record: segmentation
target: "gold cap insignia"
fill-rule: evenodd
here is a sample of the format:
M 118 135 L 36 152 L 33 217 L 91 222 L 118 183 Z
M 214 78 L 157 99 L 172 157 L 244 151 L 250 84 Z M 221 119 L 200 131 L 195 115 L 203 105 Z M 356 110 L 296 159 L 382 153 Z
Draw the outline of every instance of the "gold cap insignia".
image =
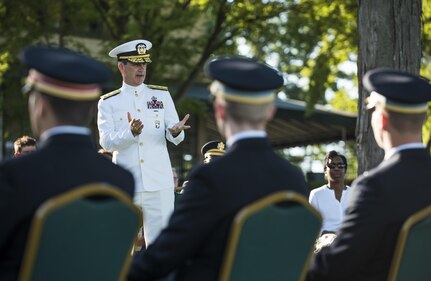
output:
M 136 47 L 137 53 L 140 55 L 146 54 L 146 45 L 142 43 L 140 45 L 139 43 Z

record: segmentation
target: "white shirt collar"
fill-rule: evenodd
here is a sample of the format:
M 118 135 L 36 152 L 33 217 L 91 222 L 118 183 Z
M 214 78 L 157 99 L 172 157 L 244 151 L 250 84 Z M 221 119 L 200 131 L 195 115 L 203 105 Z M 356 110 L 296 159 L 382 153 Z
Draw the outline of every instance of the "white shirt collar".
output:
M 416 143 L 410 143 L 401 145 L 393 148 L 388 151 L 389 152 L 385 154 L 384 160 L 386 160 L 388 159 L 395 154 L 403 150 L 414 149 L 421 149 L 425 148 L 425 146 L 424 144 L 419 142 L 414 142 Z
M 40 138 L 41 141 L 45 140 L 54 135 L 63 134 L 73 134 L 86 135 L 90 135 L 91 133 L 90 129 L 85 127 L 73 126 L 56 126 L 58 127 L 53 127 L 43 132 Z
M 242 139 L 251 138 L 263 138 L 267 137 L 267 133 L 265 131 L 257 130 L 250 130 L 246 131 L 243 131 L 236 134 L 232 136 L 228 139 L 226 143 L 228 147 L 232 146 L 234 143 Z
M 141 84 L 141 85 L 134 87 L 136 86 L 132 86 L 127 84 L 123 81 L 122 85 L 121 90 L 127 92 L 132 92 L 136 91 L 137 92 L 141 92 L 146 86 L 145 84 Z

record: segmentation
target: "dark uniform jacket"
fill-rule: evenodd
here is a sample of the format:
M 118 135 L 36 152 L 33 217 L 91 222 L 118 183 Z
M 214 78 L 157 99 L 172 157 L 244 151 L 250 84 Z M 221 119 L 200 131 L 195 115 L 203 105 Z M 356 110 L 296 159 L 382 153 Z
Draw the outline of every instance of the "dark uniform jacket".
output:
M 89 136 L 74 134 L 59 134 L 51 137 L 39 145 L 38 150 L 24 156 L 6 161 L 0 164 L 0 280 L 5 281 L 17 280 L 21 262 L 31 221 L 34 213 L 38 206 L 49 198 L 83 184 L 95 182 L 105 182 L 117 186 L 132 197 L 134 190 L 134 183 L 132 175 L 124 169 L 113 164 L 107 159 L 97 153 L 96 147 Z M 68 247 L 67 240 L 64 247 Z
M 225 155 L 209 163 L 199 167 L 191 173 L 189 182 L 177 208 L 174 212 L 168 225 L 156 240 L 149 248 L 134 258 L 129 275 L 129 280 L 155 280 L 175 270 L 175 275 L 170 275 L 170 279 L 194 281 L 212 281 L 217 279 L 228 234 L 234 215 L 245 205 L 271 193 L 283 190 L 292 190 L 307 196 L 307 187 L 301 171 L 277 155 L 273 150 L 268 140 L 264 138 L 241 139 L 228 149 Z
M 425 149 L 409 149 L 397 153 L 381 163 L 378 167 L 358 178 L 352 185 L 352 191 L 350 195 L 350 203 L 347 209 L 345 218 L 337 237 L 331 246 L 323 250 L 317 255 L 312 263 L 307 280 L 329 281 L 386 281 L 391 263 L 395 246 L 400 228 L 404 221 L 413 213 L 431 204 L 431 157 Z

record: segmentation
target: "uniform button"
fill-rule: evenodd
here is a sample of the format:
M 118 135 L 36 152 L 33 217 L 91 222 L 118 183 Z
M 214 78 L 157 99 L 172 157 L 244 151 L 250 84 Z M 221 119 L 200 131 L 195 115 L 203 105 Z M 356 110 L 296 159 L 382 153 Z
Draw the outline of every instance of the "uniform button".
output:
M 139 109 L 136 110 L 139 112 L 141 112 L 141 110 Z
M 138 144 L 141 146 L 143 146 L 143 143 L 141 142 Z
M 142 163 L 144 163 L 144 160 L 142 159 L 139 161 Z
M 120 118 L 120 121 L 124 119 L 122 118 Z

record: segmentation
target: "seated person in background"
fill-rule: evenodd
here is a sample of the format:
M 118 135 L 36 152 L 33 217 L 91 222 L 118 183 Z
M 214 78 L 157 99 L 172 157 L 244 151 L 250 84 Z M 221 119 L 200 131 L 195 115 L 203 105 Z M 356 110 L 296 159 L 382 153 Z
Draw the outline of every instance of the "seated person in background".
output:
M 210 141 L 203 145 L 201 149 L 201 153 L 204 158 L 203 162 L 206 164 L 213 160 L 214 159 L 218 158 L 224 154 L 225 152 L 225 145 L 223 142 L 216 140 L 212 141 Z
M 376 142 L 385 152 L 384 160 L 376 167 L 364 173 L 353 182 L 348 206 L 341 226 L 334 241 L 329 247 L 325 247 L 312 258 L 306 281 L 388 281 L 388 275 L 401 226 L 409 216 L 431 204 L 431 158 L 422 141 L 422 127 L 427 115 L 428 103 L 431 99 L 431 85 L 429 81 L 417 75 L 397 70 L 383 69 L 376 69 L 367 72 L 363 79 L 363 87 L 371 94 L 367 100 L 367 107 L 371 112 L 371 125 Z M 413 274 L 410 280 L 417 280 Z
M 104 159 L 97 154 L 90 130 L 87 126 L 92 117 L 91 112 L 100 94 L 101 84 L 107 82 L 110 76 L 109 70 L 102 64 L 88 57 L 67 49 L 38 46 L 27 48 L 22 55 L 22 60 L 30 69 L 23 91 L 28 98 L 29 115 L 33 134 L 39 139 L 38 149 L 24 157 L 6 160 L 0 164 L 0 281 L 17 281 L 25 248 L 30 224 L 35 212 L 46 200 L 73 189 L 78 186 L 96 182 L 103 182 L 116 186 L 131 197 L 134 193 L 134 182 L 132 174 L 124 169 Z M 68 247 L 66 240 L 64 247 Z
M 345 156 L 337 153 L 336 151 L 331 151 L 324 157 L 324 172 L 328 182 L 324 185 L 311 191 L 310 193 L 309 200 L 310 204 L 321 213 L 323 220 L 321 232 L 322 235 L 328 233 L 335 233 L 340 228 L 347 205 L 350 191 L 350 186 L 345 185 L 344 181 L 347 168 L 347 162 Z
M 191 172 L 188 185 L 182 196 L 181 202 L 172 215 L 168 225 L 148 248 L 135 256 L 130 268 L 128 276 L 128 281 L 143 281 L 156 280 L 169 275 L 169 280 L 182 281 L 214 281 L 218 279 L 228 236 L 232 222 L 238 211 L 246 205 L 277 191 L 291 190 L 304 195 L 308 193 L 304 177 L 301 171 L 276 153 L 267 137 L 266 126 L 275 113 L 275 90 L 283 85 L 283 76 L 277 71 L 267 65 L 250 59 L 237 57 L 220 57 L 212 60 L 206 64 L 206 72 L 214 81 L 211 85 L 211 93 L 215 95 L 214 110 L 217 127 L 221 135 L 227 140 L 228 152 L 221 158 L 204 165 L 200 165 Z
M 217 158 L 219 158 L 224 155 L 225 151 L 225 145 L 222 141 L 216 140 L 212 140 L 214 141 L 210 141 L 203 145 L 201 149 L 201 153 L 204 158 L 203 163 L 206 164 L 212 161 Z M 177 192 L 181 193 L 183 189 L 187 186 L 188 182 L 188 180 L 187 180 L 183 182 L 182 186 L 175 190 Z
M 36 146 L 37 144 L 36 139 L 29 136 L 24 135 L 16 139 L 14 143 L 14 156 L 15 158 L 20 156 L 21 155 L 26 154 L 32 152 L 36 150 Z

